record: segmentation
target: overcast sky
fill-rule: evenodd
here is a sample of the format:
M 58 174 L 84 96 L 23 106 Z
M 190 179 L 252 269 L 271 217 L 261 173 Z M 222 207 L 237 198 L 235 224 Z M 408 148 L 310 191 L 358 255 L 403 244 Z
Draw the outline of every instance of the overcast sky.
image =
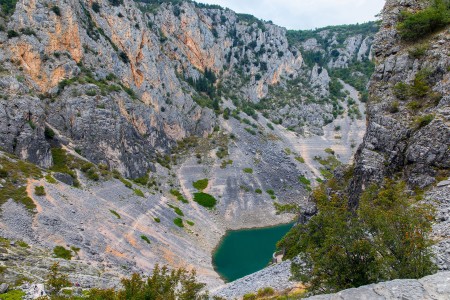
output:
M 271 20 L 276 24 L 291 29 L 312 29 L 332 25 L 352 24 L 375 20 L 375 15 L 380 12 L 386 0 L 198 0 L 198 2 L 216 4 L 229 8 L 239 13 L 248 13 L 265 20 Z

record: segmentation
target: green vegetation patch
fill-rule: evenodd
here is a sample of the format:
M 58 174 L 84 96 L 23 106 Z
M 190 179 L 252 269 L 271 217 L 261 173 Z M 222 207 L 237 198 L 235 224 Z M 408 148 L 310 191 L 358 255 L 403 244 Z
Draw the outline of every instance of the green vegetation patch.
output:
M 411 13 L 404 11 L 401 16 L 401 22 L 396 26 L 402 39 L 409 41 L 414 41 L 426 37 L 450 24 L 450 2 L 445 0 L 434 0 L 431 6 L 421 11 L 415 13 Z
M 191 226 L 194 226 L 196 224 L 194 222 L 187 220 L 186 223 Z
M 46 181 L 49 183 L 53 184 L 57 184 L 58 181 L 57 180 L 53 178 L 51 174 L 49 174 L 45 176 Z
M 211 195 L 204 193 L 194 193 L 194 201 L 201 205 L 202 206 L 208 208 L 214 208 L 217 203 L 217 200 Z
M 44 186 L 35 186 L 35 195 L 38 196 L 45 196 L 46 194 Z
M 18 290 L 11 290 L 6 293 L 1 295 L 0 298 L 3 300 L 20 300 L 24 298 L 25 296 L 25 292 Z
M 349 197 L 347 193 L 353 169 L 349 169 L 342 178 L 330 180 L 314 190 L 311 196 L 317 205 L 318 213 L 310 219 L 308 223 L 297 225 L 278 243 L 277 247 L 286 249 L 285 259 L 290 259 L 301 255 L 303 265 L 293 264 L 292 271 L 293 279 L 306 283 L 311 293 L 319 293 L 325 290 L 332 292 L 379 282 L 402 278 L 416 279 L 435 273 L 436 267 L 432 261 L 433 254 L 431 234 L 435 211 L 432 206 L 421 203 L 411 195 L 405 182 L 387 180 L 381 185 L 368 186 L 360 198 L 358 207 L 353 210 L 349 208 Z
M 179 227 L 182 228 L 184 227 L 183 220 L 180 218 L 175 218 L 173 221 L 174 224 Z
M 311 185 L 311 181 L 308 179 L 303 175 L 299 177 L 300 184 L 301 182 L 304 185 L 309 186 Z
M 0 170 L 0 178 L 4 179 L 6 182 L 2 184 L 3 186 L 0 193 L 0 205 L 6 203 L 9 199 L 13 199 L 15 202 L 23 204 L 28 210 L 33 211 L 36 207 L 32 199 L 28 195 L 26 188 L 27 180 L 29 178 L 38 179 L 42 178 L 42 174 L 39 168 L 32 164 L 15 158 L 11 155 L 7 156 L 0 156 L 0 165 L 3 167 Z
M 208 179 L 203 179 L 199 180 L 195 182 L 193 182 L 193 187 L 200 191 L 202 191 L 208 187 L 209 181 Z
M 72 256 L 72 251 L 65 248 L 62 246 L 55 246 L 53 250 L 54 255 L 58 258 L 61 258 L 67 260 L 71 260 Z
M 2 0 L 1 8 L 3 13 L 8 16 L 13 14 L 15 10 L 16 6 L 18 0 Z
M 143 190 L 138 189 L 134 189 L 134 192 L 137 196 L 145 198 L 145 196 L 143 192 L 141 191 Z
M 251 168 L 245 168 L 244 167 L 243 172 L 249 174 L 253 174 L 253 169 Z
M 161 222 L 160 218 L 155 217 L 154 220 L 155 222 L 160 223 Z
M 184 216 L 184 214 L 180 208 L 169 204 L 167 205 L 174 210 L 176 214 L 180 216 Z
M 151 243 L 150 239 L 146 236 L 145 235 L 141 235 L 141 239 L 143 240 L 149 244 L 151 244 Z
M 296 156 L 295 158 L 298 162 L 302 163 L 306 163 L 305 162 L 304 158 L 300 156 Z
M 183 203 L 188 203 L 188 201 L 183 195 L 180 191 L 173 189 L 171 190 L 170 191 L 171 195 L 175 196 L 177 199 L 177 200 L 182 202 Z
M 110 211 L 113 215 L 117 217 L 117 219 L 121 219 L 121 216 L 114 210 L 110 210 Z

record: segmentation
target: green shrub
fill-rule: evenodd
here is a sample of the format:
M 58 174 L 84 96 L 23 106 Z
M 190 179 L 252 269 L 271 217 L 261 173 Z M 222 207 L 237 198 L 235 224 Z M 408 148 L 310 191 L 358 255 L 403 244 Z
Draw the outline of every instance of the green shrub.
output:
M 149 176 L 148 175 L 144 175 L 144 176 L 137 178 L 133 180 L 134 182 L 145 186 L 146 185 L 147 185 L 149 180 Z
M 256 295 L 252 293 L 247 293 L 249 294 L 245 294 L 243 297 L 243 300 L 257 300 L 257 296 Z
M 40 196 L 45 196 L 46 194 L 44 186 L 36 186 L 35 189 L 35 195 Z
M 269 189 L 270 190 L 266 190 L 266 191 L 269 195 L 274 196 L 275 194 L 275 192 L 273 190 Z
M 167 205 L 174 210 L 176 214 L 178 214 L 180 216 L 184 216 L 184 214 L 180 208 L 169 204 Z
M 432 241 L 430 236 L 434 214 L 432 207 L 419 203 L 409 193 L 404 182 L 387 181 L 382 187 L 375 185 L 368 187 L 361 197 L 358 208 L 354 211 L 348 208 L 348 196 L 343 192 L 346 188 L 330 191 L 330 186 L 323 184 L 310 195 L 317 204 L 318 214 L 311 218 L 307 224 L 295 226 L 276 247 L 286 249 L 286 259 L 300 256 L 305 265 L 293 264 L 292 271 L 293 279 L 310 284 L 310 292 L 335 292 L 340 290 L 398 278 L 420 278 L 434 272 L 435 266 L 432 261 Z
M 92 5 L 92 10 L 97 13 L 101 12 L 100 11 L 100 6 L 98 2 L 93 2 Z
M 2 168 L 0 170 L 0 178 L 7 178 L 8 176 L 8 171 Z
M 204 193 L 194 193 L 194 201 L 201 205 L 202 206 L 208 208 L 212 208 L 216 206 L 217 200 L 212 196 L 208 194 Z
M 134 189 L 134 192 L 137 196 L 145 198 L 145 196 L 143 192 L 139 189 Z
M 301 163 L 305 163 L 305 161 L 303 157 L 299 156 L 295 157 L 296 160 Z
M 161 222 L 160 218 L 156 218 L 155 216 L 154 220 L 155 222 L 160 223 Z
M 121 177 L 119 179 L 126 187 L 131 189 L 132 187 L 132 183 L 128 181 Z
M 434 118 L 434 115 L 430 114 L 428 115 L 420 116 L 416 118 L 415 122 L 418 128 L 421 128 L 426 126 L 432 122 Z
M 61 11 L 59 7 L 58 6 L 54 6 L 50 9 L 58 16 L 61 16 Z
M 420 44 L 416 46 L 415 46 L 408 51 L 410 57 L 413 58 L 417 59 L 424 56 L 429 46 L 428 44 L 424 43 L 425 44 Z
M 8 16 L 8 15 L 12 15 L 14 13 L 16 5 L 18 0 L 2 0 L 1 5 L 1 9 L 4 14 Z
M 7 292 L 6 293 L 1 295 L 1 299 L 4 300 L 20 300 L 24 298 L 26 293 L 20 290 L 11 290 Z
M 330 148 L 326 148 L 325 150 L 324 148 L 324 152 L 331 155 L 335 155 L 335 151 Z
M 171 270 L 167 267 L 160 267 L 156 265 L 152 273 L 148 278 L 144 278 L 139 274 L 135 273 L 129 278 L 122 279 L 121 289 L 109 289 L 105 290 L 95 289 L 90 290 L 88 299 L 93 300 L 141 299 L 146 299 L 151 300 L 155 299 L 168 300 L 178 299 L 181 300 L 204 299 L 210 299 L 201 292 L 205 285 L 197 282 L 195 271 L 189 272 L 184 269 L 179 269 Z M 222 298 L 214 297 L 215 300 L 225 300 Z
M 50 128 L 46 126 L 44 132 L 45 138 L 49 139 L 53 139 L 55 135 L 55 132 Z
M 71 260 L 72 256 L 72 254 L 71 250 L 66 249 L 62 246 L 55 246 L 53 250 L 54 255 L 58 258 L 61 258 L 67 260 Z
M 194 226 L 196 224 L 194 222 L 187 220 L 186 223 L 191 226 Z
M 174 189 L 170 190 L 170 193 L 177 198 L 177 200 L 182 202 L 184 203 L 188 203 L 188 200 L 177 190 Z
M 146 236 L 145 235 L 141 235 L 141 239 L 143 240 L 149 244 L 151 244 L 151 243 L 150 239 Z
M 195 182 L 193 182 L 193 187 L 200 191 L 202 191 L 207 188 L 208 184 L 209 184 L 209 180 L 207 179 L 203 179 L 199 180 Z
M 410 94 L 409 87 L 406 83 L 400 82 L 393 87 L 393 92 L 396 97 L 400 100 L 405 100 L 409 98 Z
M 121 216 L 114 210 L 110 210 L 110 211 L 113 215 L 117 217 L 117 219 L 121 219 Z
M 259 189 L 255 189 L 255 193 L 260 194 L 262 194 L 262 190 L 258 188 Z
M 253 169 L 251 168 L 245 168 L 244 167 L 243 172 L 249 174 L 253 174 Z
M 30 246 L 24 241 L 20 240 L 16 242 L 17 245 L 23 248 L 30 248 Z
M 266 297 L 274 295 L 275 293 L 274 289 L 270 287 L 265 287 L 267 288 L 260 289 L 258 290 L 257 295 L 259 297 Z
M 8 30 L 7 35 L 7 36 L 9 39 L 17 37 L 19 37 L 19 33 L 15 32 L 17 31 L 12 30 Z
M 85 92 L 87 96 L 91 96 L 92 97 L 97 95 L 97 91 L 94 89 L 90 89 Z
M 389 108 L 389 112 L 391 113 L 395 113 L 399 112 L 399 102 L 397 101 L 393 101 L 390 106 Z
M 173 221 L 173 223 L 177 226 L 181 228 L 184 227 L 183 220 L 180 218 L 175 218 Z
M 414 13 L 402 12 L 402 21 L 397 26 L 400 35 L 404 40 L 413 41 L 423 38 L 441 29 L 450 24 L 450 9 L 447 1 L 443 0 L 435 0 L 431 6 L 421 11 Z
M 299 181 L 303 184 L 307 186 L 309 186 L 311 183 L 311 181 L 304 176 L 303 175 L 299 177 Z

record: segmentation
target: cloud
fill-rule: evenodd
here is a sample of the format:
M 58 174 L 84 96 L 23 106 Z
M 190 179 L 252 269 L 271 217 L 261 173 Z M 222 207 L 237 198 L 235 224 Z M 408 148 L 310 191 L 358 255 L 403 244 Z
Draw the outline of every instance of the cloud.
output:
M 380 12 L 386 0 L 199 0 L 199 2 L 213 4 L 218 4 L 224 7 L 227 7 L 239 13 L 247 13 L 252 14 L 259 18 L 267 20 L 271 20 L 276 24 L 291 29 L 309 29 L 318 28 L 330 25 L 352 24 L 365 22 L 376 19 L 374 16 Z

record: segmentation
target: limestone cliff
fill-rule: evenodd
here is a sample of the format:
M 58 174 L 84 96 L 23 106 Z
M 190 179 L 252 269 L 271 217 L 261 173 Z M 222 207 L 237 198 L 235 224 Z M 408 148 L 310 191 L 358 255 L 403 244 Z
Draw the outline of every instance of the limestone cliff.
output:
M 398 176 L 408 182 L 412 188 L 417 187 L 421 189 L 428 187 L 449 176 L 450 160 L 449 144 L 450 138 L 449 117 L 450 113 L 449 100 L 450 61 L 449 57 L 450 39 L 448 28 L 417 42 L 407 43 L 401 40 L 396 28 L 402 10 L 416 11 L 427 4 L 417 1 L 396 1 L 392 0 L 387 2 L 383 12 L 383 21 L 380 31 L 376 36 L 373 47 L 374 55 L 377 66 L 369 87 L 370 98 L 367 107 L 367 130 L 363 143 L 357 151 L 354 177 L 351 188 L 352 204 L 356 204 L 361 191 L 371 183 L 379 183 L 385 178 Z M 424 90 L 419 91 L 421 85 Z

